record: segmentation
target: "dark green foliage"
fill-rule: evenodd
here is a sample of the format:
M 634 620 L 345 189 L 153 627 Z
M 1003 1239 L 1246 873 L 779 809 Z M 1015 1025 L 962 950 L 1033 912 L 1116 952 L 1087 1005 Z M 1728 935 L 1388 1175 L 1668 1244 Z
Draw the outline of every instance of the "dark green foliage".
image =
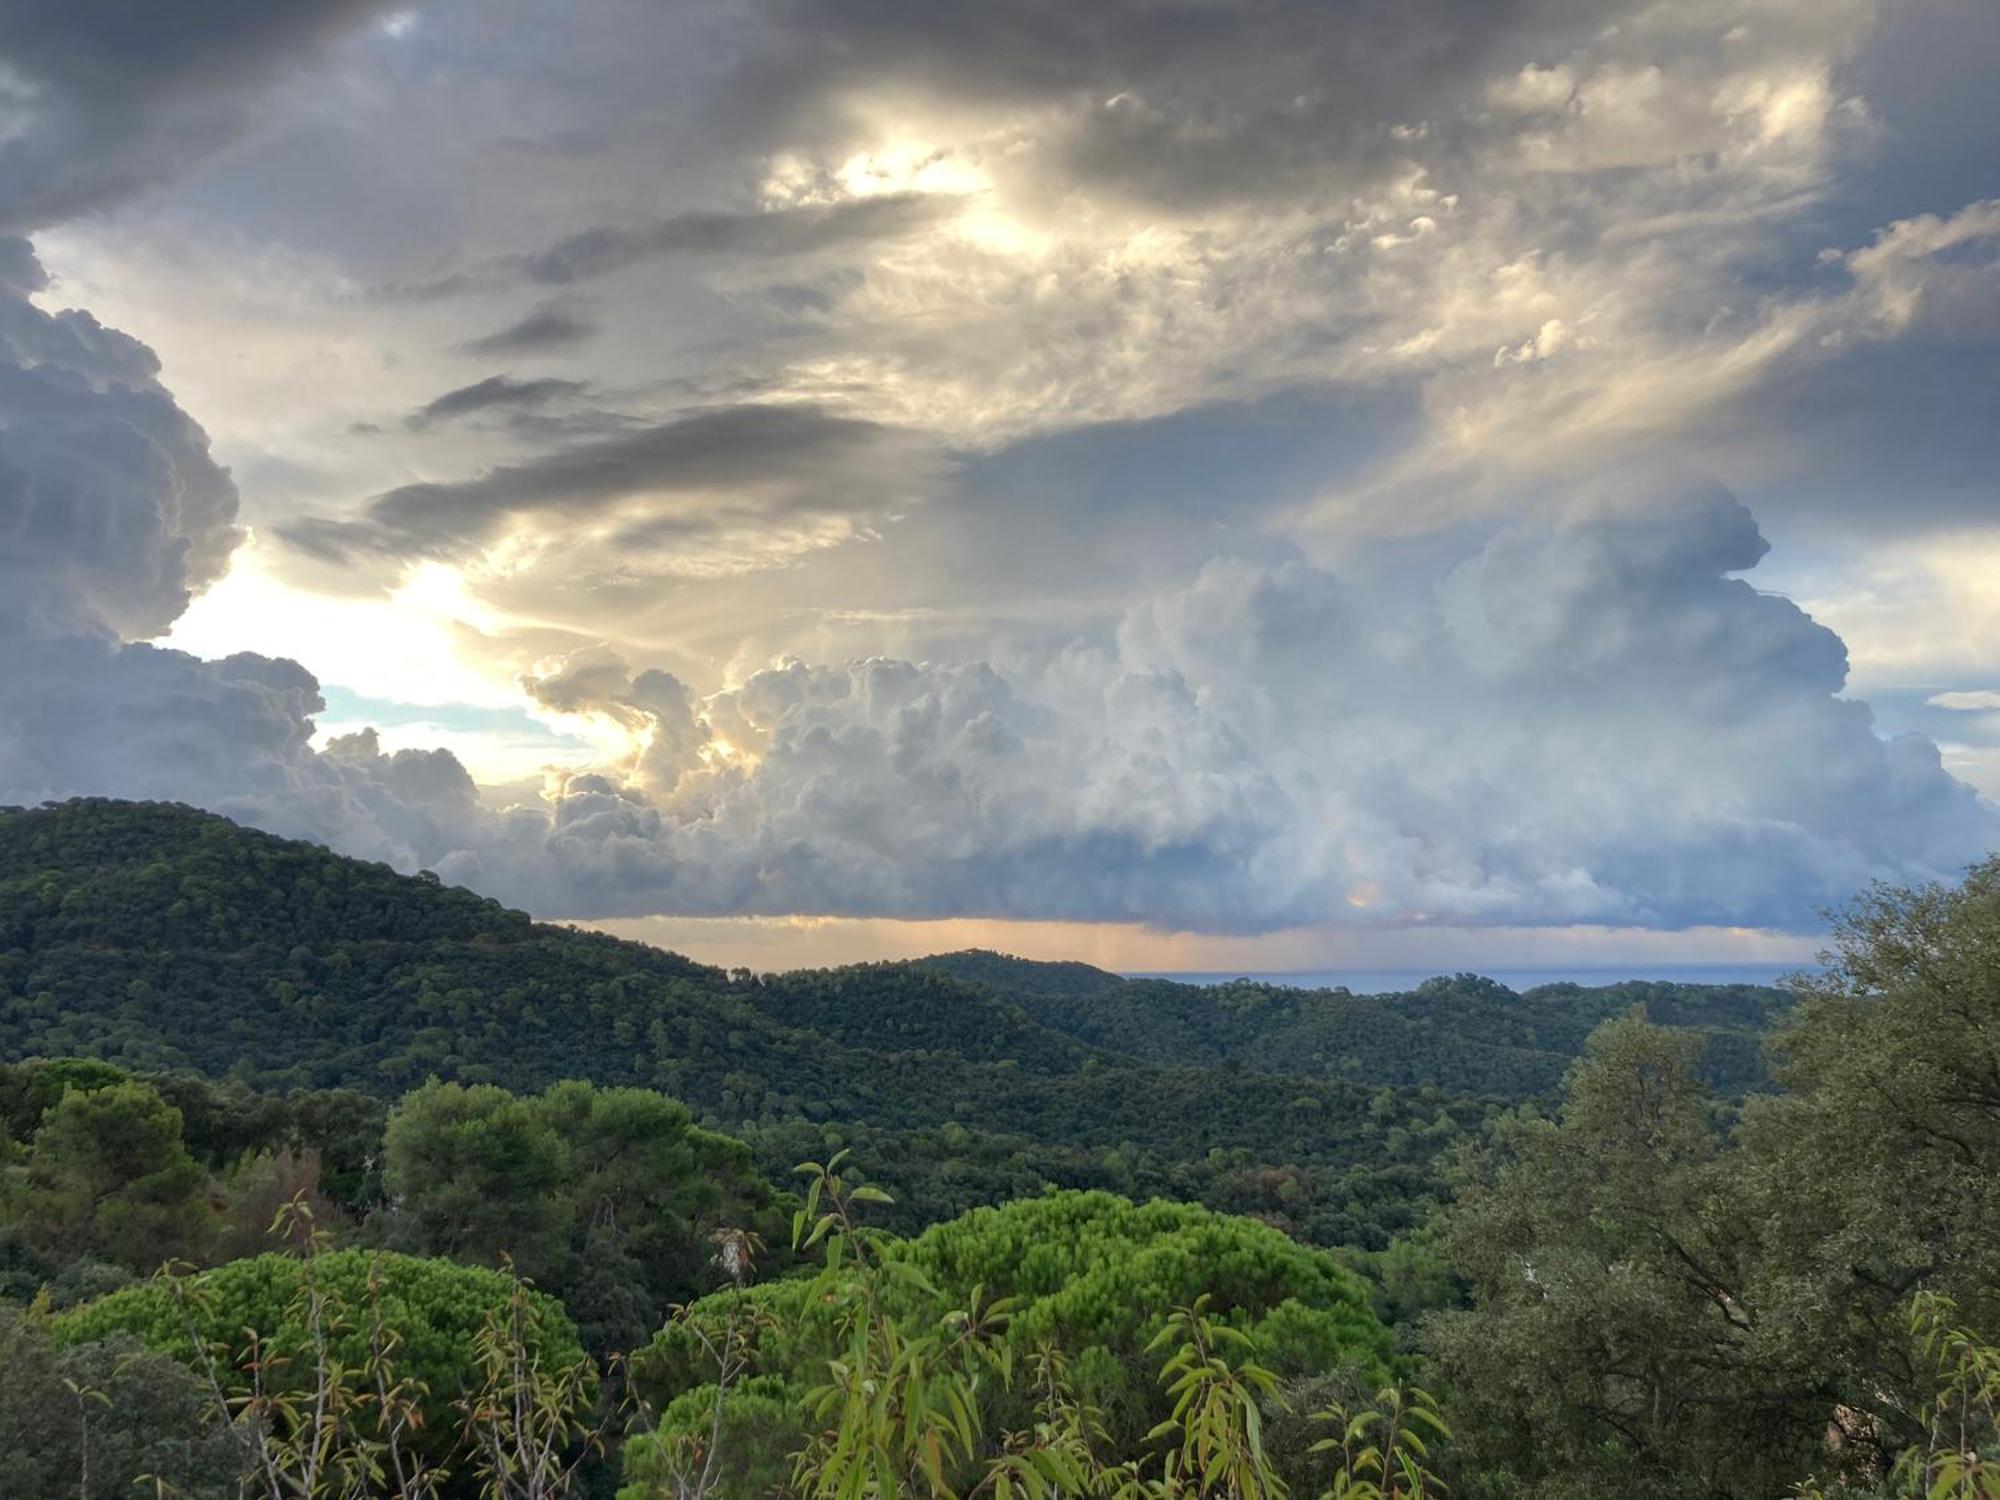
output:
M 1080 962 L 1043 962 L 1027 960 L 987 950 L 972 949 L 931 956 L 920 961 L 922 966 L 968 982 L 983 984 L 1004 995 L 1078 999 L 1110 990 L 1128 983 L 1123 977 Z
M 1762 1032 L 1791 1001 L 1781 992 L 1759 986 L 1632 982 L 1593 988 L 1558 983 L 1519 994 L 1492 980 L 1468 974 L 1431 979 L 1406 995 L 1356 995 L 1344 989 L 1309 990 L 1244 980 L 1208 987 L 1151 979 L 1123 979 L 1083 965 L 1030 963 L 979 951 L 922 959 L 923 967 L 991 987 L 1016 1005 L 1020 1015 L 1070 1039 L 1150 1062 L 1344 1078 L 1371 1085 L 1445 1084 L 1456 1091 L 1522 1097 L 1551 1093 L 1593 1027 L 1638 1005 L 1657 1024 L 1694 1029 L 1710 1039 L 1704 1062 L 1712 1083 L 1730 1093 L 1768 1085 L 1757 1055 Z
M 1466 1186 L 1442 1223 L 1441 1246 L 1475 1288 L 1474 1309 L 1437 1318 L 1427 1337 L 1455 1392 L 1469 1451 L 1502 1494 L 1758 1497 L 1784 1493 L 1835 1452 L 1833 1468 L 1867 1486 L 1914 1452 L 1934 1449 L 1937 1370 L 1911 1348 L 1912 1299 L 1945 1297 L 1969 1340 L 2000 1330 L 2000 884 L 1999 859 L 1975 868 L 1961 887 L 1873 891 L 1837 924 L 1838 951 L 1774 1046 L 1784 1092 L 1723 1110 L 1699 1083 L 1686 1038 L 1627 1018 L 1597 1034 L 1559 1119 L 1514 1118 L 1471 1163 Z
M 728 1497 L 762 1497 L 782 1492 L 794 1469 L 794 1454 L 804 1438 L 796 1391 L 779 1377 L 761 1376 L 746 1380 L 730 1392 L 715 1443 L 718 1459 L 715 1469 L 715 1494 Z M 625 1444 L 623 1473 L 630 1486 L 619 1494 L 639 1500 L 674 1494 L 666 1440 L 682 1435 L 707 1437 L 713 1428 L 713 1391 L 702 1386 L 687 1390 L 658 1415 L 655 1431 Z
M 70 1306 L 149 1274 L 170 1258 L 201 1264 L 253 1255 L 275 1247 L 270 1231 L 276 1210 L 302 1194 L 328 1230 L 352 1232 L 377 1195 L 385 1107 L 379 1100 L 340 1091 L 274 1096 L 182 1075 L 131 1075 L 102 1062 L 72 1059 L 0 1065 L 0 1103 L 19 1142 L 0 1141 L 0 1297 L 25 1301 L 44 1290 L 58 1308 Z
M 122 1337 L 58 1347 L 39 1318 L 0 1305 L 0 1495 L 28 1500 L 74 1496 L 81 1500 L 131 1500 L 139 1475 L 154 1474 L 184 1500 L 235 1500 L 237 1468 L 234 1445 L 211 1422 L 199 1378 L 183 1364 Z
M 712 1231 L 726 1224 L 773 1237 L 784 1220 L 784 1209 L 739 1142 L 694 1126 L 684 1106 L 656 1093 L 567 1081 L 537 1096 L 518 1097 L 492 1086 L 431 1083 L 405 1097 L 390 1115 L 385 1146 L 385 1182 L 395 1206 L 371 1225 L 403 1248 L 492 1266 L 509 1257 L 522 1274 L 564 1301 L 594 1350 L 631 1348 L 659 1326 L 671 1306 L 707 1290 Z
M 184 1147 L 181 1114 L 145 1083 L 126 1081 L 89 1089 L 73 1088 L 43 1113 L 23 1165 L 0 1183 L 0 1205 L 32 1249 L 61 1261 L 87 1257 L 142 1266 L 204 1255 L 217 1227 L 207 1195 L 207 1175 Z
M 1697 1075 L 1689 1038 L 1649 1025 L 1635 1015 L 1600 1029 L 1572 1079 L 1561 1117 L 1509 1119 L 1471 1163 L 1466 1184 L 1442 1222 L 1442 1251 L 1475 1289 L 1475 1310 L 1442 1314 L 1427 1328 L 1427 1343 L 1457 1396 L 1460 1430 L 1503 1492 L 1542 1497 L 1774 1496 L 1807 1470 L 1834 1406 L 1835 1388 L 1795 1361 L 1786 1332 L 1757 1315 L 1754 1214 L 1725 1162 L 1722 1123 Z
M 633 1366 L 661 1427 L 630 1445 L 631 1494 L 673 1493 L 682 1459 L 721 1433 L 723 1496 L 777 1484 L 808 1440 L 829 1463 L 871 1431 L 900 1478 L 998 1465 L 1030 1490 L 1112 1493 L 1110 1462 L 1205 1468 L 1204 1443 L 1266 1434 L 1284 1475 L 1316 1488 L 1332 1452 L 1353 1478 L 1380 1470 L 1357 1420 L 1380 1421 L 1388 1458 L 1428 1469 L 1429 1398 L 1400 1384 L 1422 1353 L 1449 1406 L 1453 1492 L 1546 1499 L 1753 1500 L 1817 1476 L 1827 1494 L 1933 1484 L 1990 1459 L 2000 1260 L 2000 860 L 1953 890 L 1874 891 L 1840 925 L 1840 953 L 1775 1039 L 1770 1084 L 1756 1046 L 1777 997 L 1750 987 L 1554 986 L 1524 994 L 1463 974 L 1388 998 L 1240 983 L 1206 990 L 979 953 L 760 979 L 527 919 L 470 896 L 174 808 L 78 803 L 0 817 L 0 1050 L 63 1055 L 0 1065 L 0 1295 L 38 1302 L 29 1316 L 0 1310 L 0 1494 L 116 1494 L 145 1465 L 198 1496 L 223 1482 L 200 1417 L 199 1346 L 241 1366 L 253 1327 L 291 1380 L 308 1365 L 306 1307 L 327 1306 L 338 1355 L 365 1369 L 383 1329 L 422 1396 L 426 1438 L 474 1485 L 455 1402 L 477 1384 L 501 1445 L 536 1446 L 551 1474 L 579 1453 L 593 1377 L 579 1350 L 630 1348 L 678 1300 L 725 1281 L 711 1230 L 782 1244 L 782 1200 L 757 1173 L 848 1150 L 846 1203 L 878 1205 L 901 1239 L 843 1220 L 818 1281 L 765 1253 L 761 1284 L 712 1292 L 645 1347 Z M 926 1366 L 980 1409 L 940 1466 L 892 1436 Z M 279 1203 L 304 1204 L 331 1244 L 379 1243 L 528 1271 L 542 1291 L 483 1266 L 352 1248 L 300 1257 L 260 1254 Z M 1154 1431 L 1196 1370 L 1229 1400 Z M 167 1255 L 231 1260 L 191 1277 L 124 1284 Z M 82 1475 L 85 1425 L 115 1411 L 106 1469 Z M 563 1388 L 541 1423 L 510 1399 L 554 1370 Z M 741 1350 L 718 1421 L 709 1382 L 719 1348 Z M 1457 1201 L 1425 1227 L 1453 1150 L 1462 1157 Z M 1347 1436 L 1317 1450 L 1306 1406 L 1326 1407 Z M 886 1405 L 857 1348 L 902 1383 Z
M 707 968 L 653 948 L 539 923 L 464 892 L 171 806 L 79 801 L 0 816 L 0 1057 L 87 1055 L 142 1073 L 184 1113 L 189 1151 L 215 1170 L 246 1150 L 314 1151 L 328 1197 L 353 1212 L 367 1209 L 380 1187 L 370 1172 L 382 1100 L 435 1078 L 533 1092 L 568 1077 L 652 1089 L 686 1101 L 702 1124 L 750 1141 L 767 1175 L 846 1143 L 860 1168 L 896 1191 L 902 1229 L 1054 1185 L 1169 1194 L 1267 1218 L 1317 1242 L 1381 1245 L 1419 1224 L 1439 1193 L 1436 1154 L 1511 1102 L 1549 1092 L 1592 1022 L 1638 998 L 1659 1018 L 1706 1029 L 1730 1058 L 1726 1088 L 1755 1083 L 1751 1034 L 1776 999 L 1774 991 L 1657 986 L 1642 994 L 1554 988 L 1528 996 L 1462 977 L 1393 998 L 1243 984 L 1206 989 L 979 954 L 767 977 Z M 42 1095 L 13 1102 L 0 1087 L 0 1110 L 17 1134 Z M 226 1076 L 260 1090 L 202 1088 L 184 1075 Z

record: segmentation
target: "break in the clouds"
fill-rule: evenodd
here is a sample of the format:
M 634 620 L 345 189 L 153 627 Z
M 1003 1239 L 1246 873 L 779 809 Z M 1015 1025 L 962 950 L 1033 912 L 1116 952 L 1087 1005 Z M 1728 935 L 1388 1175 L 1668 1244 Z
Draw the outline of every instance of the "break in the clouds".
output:
M 419 6 L 14 7 L 0 23 L 0 230 L 15 229 L 0 275 L 0 617 L 9 636 L 0 798 L 95 792 L 178 797 L 465 881 L 548 914 L 827 914 L 1129 922 L 1217 934 L 1418 924 L 1813 927 L 1818 909 L 1871 878 L 1944 877 L 2000 840 L 1994 715 L 2000 512 L 1988 394 L 2000 365 L 2000 129 L 1973 58 L 2000 43 L 2000 20 L 1978 0 L 1579 0 L 935 6 L 880 0 L 677 7 L 434 0 Z M 455 754 L 360 730 L 318 735 L 323 679 L 351 701 L 408 695 L 336 628 L 271 656 L 273 597 L 369 619 L 371 641 L 427 608 L 457 682 L 548 727 L 543 788 L 483 789 Z M 197 621 L 208 659 L 144 642 Z

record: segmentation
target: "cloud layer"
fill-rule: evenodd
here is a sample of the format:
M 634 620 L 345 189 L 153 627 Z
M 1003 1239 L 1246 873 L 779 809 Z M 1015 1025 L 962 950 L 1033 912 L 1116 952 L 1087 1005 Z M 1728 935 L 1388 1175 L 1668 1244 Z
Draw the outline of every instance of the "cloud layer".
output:
M 1897 157 L 1942 160 L 1922 98 L 1936 69 L 1882 64 L 1878 50 L 1965 48 L 1995 23 L 1948 0 L 1443 1 L 1334 7 L 1305 0 L 928 5 L 892 0 L 683 8 L 441 0 L 392 16 L 354 0 L 274 7 L 205 0 L 162 20 L 110 3 L 31 0 L 0 16 L 0 800 L 92 793 L 178 798 L 465 882 L 548 915 L 789 913 L 1137 922 L 1214 934 L 1362 925 L 1761 924 L 1801 930 L 1866 879 L 1946 876 L 2000 841 L 2000 814 L 1947 773 L 1931 740 L 1885 733 L 1848 690 L 1843 642 L 1795 603 L 1752 586 L 1767 547 L 1741 493 L 1794 559 L 1896 530 L 1914 602 L 1882 592 L 1883 549 L 1832 610 L 1933 644 L 1946 562 L 1959 621 L 1986 619 L 1997 456 L 1982 406 L 2000 343 L 2000 183 L 1927 169 L 1937 199 L 1883 186 Z M 476 646 L 546 722 L 622 745 L 505 812 L 445 750 L 385 750 L 370 731 L 314 742 L 320 683 L 300 663 L 247 652 L 207 661 L 149 644 L 220 578 L 250 527 L 268 567 L 362 599 L 438 576 L 479 606 Z M 1995 685 L 1989 646 L 1962 628 L 1951 677 L 1908 689 L 1936 714 L 1970 721 Z M 176 402 L 148 345 L 56 304 L 79 286 L 168 355 Z M 1948 108 L 1956 155 L 1981 156 Z
M 0 11 L 0 233 L 28 231 L 112 204 L 152 188 L 238 136 L 255 93 L 358 18 L 380 7 L 380 0 L 289 0 L 276 6 L 257 0 L 189 0 L 171 5 L 131 5 L 115 0 L 14 0 Z
M 14 249 L 0 388 L 32 393 L 33 428 L 4 431 L 8 535 L 25 539 L 1 678 L 0 799 L 103 793 L 193 801 L 359 854 L 419 865 L 551 915 L 767 913 L 1062 918 L 1233 933 L 1339 923 L 1811 925 L 1817 910 L 1867 879 L 1943 876 L 2000 839 L 1995 813 L 1944 772 L 1929 741 L 1877 738 L 1865 705 L 1843 699 L 1844 648 L 1796 607 L 1742 581 L 1766 547 L 1747 511 L 1726 493 L 1644 496 L 1500 529 L 1478 545 L 1358 582 L 1303 562 L 1217 558 L 1182 585 L 1128 607 L 1110 629 L 1045 642 L 998 663 L 786 662 L 707 696 L 599 648 L 551 664 L 523 685 L 545 711 L 615 724 L 632 753 L 565 777 L 544 806 L 494 813 L 447 751 L 382 752 L 371 733 L 310 746 L 319 686 L 297 663 L 244 654 L 212 662 L 115 638 L 169 620 L 233 543 L 234 494 L 193 424 L 158 386 L 144 348 L 77 315 L 46 315 L 27 302 L 35 266 Z M 636 457 L 658 462 L 651 483 L 714 474 L 710 442 L 684 433 L 590 451 L 569 488 L 589 503 Z M 503 514 L 554 486 L 503 474 L 478 492 L 387 496 L 375 524 L 415 527 L 441 505 Z M 801 414 L 777 430 L 842 450 L 856 435 Z

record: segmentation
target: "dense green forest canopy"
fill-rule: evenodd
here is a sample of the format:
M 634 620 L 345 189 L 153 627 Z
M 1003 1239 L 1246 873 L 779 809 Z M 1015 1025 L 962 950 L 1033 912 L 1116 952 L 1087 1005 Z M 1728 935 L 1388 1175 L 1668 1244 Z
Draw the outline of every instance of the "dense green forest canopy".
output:
M 534 1092 L 568 1078 L 656 1090 L 688 1104 L 703 1125 L 748 1141 L 769 1174 L 847 1144 L 896 1194 L 903 1229 L 1050 1185 L 1182 1197 L 1269 1218 L 1315 1242 L 1381 1245 L 1420 1220 L 1440 1150 L 1521 1099 L 1550 1096 L 1593 1025 L 1638 1003 L 1657 1021 L 1700 1030 L 1711 1079 L 1730 1093 L 1762 1084 L 1756 1038 L 1785 1001 L 1778 991 L 1735 986 L 1553 986 L 1521 995 L 1471 975 L 1439 979 L 1406 996 L 1125 980 L 1082 965 L 1029 963 L 984 953 L 765 976 L 718 970 L 654 948 L 530 919 L 465 891 L 250 830 L 187 807 L 86 800 L 0 814 L 0 1059 L 95 1057 L 147 1075 L 195 1074 L 238 1081 L 270 1094 L 347 1092 L 393 1098 L 429 1079 Z

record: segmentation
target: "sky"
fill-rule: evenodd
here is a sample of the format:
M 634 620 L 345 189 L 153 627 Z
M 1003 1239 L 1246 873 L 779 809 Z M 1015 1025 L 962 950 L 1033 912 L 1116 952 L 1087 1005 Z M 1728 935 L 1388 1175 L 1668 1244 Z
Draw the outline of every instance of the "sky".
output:
M 86 794 L 175 799 L 719 962 L 781 967 L 976 945 L 1148 971 L 1802 962 L 1837 906 L 1870 881 L 1947 880 L 2000 845 L 2000 280 L 2000 9 L 1987 0 L 1010 0 L 970 7 L 887 0 L 290 1 L 11 0 L 0 7 L 0 803 Z

